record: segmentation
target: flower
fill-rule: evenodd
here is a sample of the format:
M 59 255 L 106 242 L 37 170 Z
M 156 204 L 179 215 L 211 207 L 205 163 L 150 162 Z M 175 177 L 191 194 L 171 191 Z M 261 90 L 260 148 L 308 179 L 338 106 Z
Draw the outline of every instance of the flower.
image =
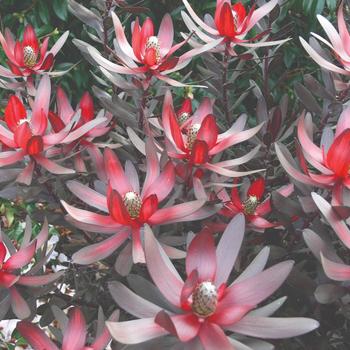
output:
M 231 196 L 228 195 L 224 188 L 217 190 L 217 196 L 224 202 L 224 208 L 219 213 L 224 216 L 231 218 L 239 213 L 243 213 L 250 228 L 256 231 L 262 231 L 267 228 L 276 227 L 282 225 L 278 222 L 271 222 L 263 218 L 272 211 L 271 204 L 271 198 L 269 197 L 262 201 L 265 191 L 265 181 L 262 177 L 258 177 L 255 181 L 253 181 L 247 189 L 244 196 L 239 194 L 238 187 L 234 186 L 231 192 Z M 287 185 L 276 191 L 287 198 L 294 190 L 294 185 Z M 223 228 L 227 225 L 223 224 Z
M 216 42 L 215 51 L 226 52 L 234 56 L 237 54 L 232 49 L 237 44 L 249 47 L 255 47 L 276 45 L 284 42 L 287 40 L 271 41 L 269 42 L 264 40 L 259 43 L 250 43 L 248 42 L 261 38 L 266 32 L 261 33 L 254 37 L 249 39 L 245 38 L 251 29 L 278 4 L 278 0 L 271 0 L 257 9 L 253 6 L 248 13 L 242 2 L 238 2 L 232 5 L 231 0 L 217 0 L 214 19 L 210 14 L 206 14 L 204 21 L 198 16 L 192 8 L 187 0 L 182 0 L 191 18 L 183 11 L 182 16 L 185 23 L 189 30 L 197 35 L 199 39 L 207 44 Z M 200 47 L 199 43 L 189 40 L 193 46 Z
M 342 260 L 336 253 L 333 247 L 330 243 L 326 242 L 319 237 L 316 233 L 309 229 L 303 231 L 304 240 L 312 252 L 321 262 L 326 275 L 331 279 L 337 281 L 350 281 L 350 266 L 345 264 Z M 316 193 L 312 193 L 312 199 L 322 214 L 333 229 L 336 234 L 345 246 L 350 249 L 350 230 L 348 226 L 341 216 L 337 212 L 335 208 L 325 199 Z
M 161 171 L 157 152 L 153 140 L 149 138 L 146 142 L 147 171 L 142 191 L 140 188 L 139 181 L 135 166 L 127 160 L 124 171 L 119 160 L 112 150 L 106 148 L 104 153 L 105 169 L 109 183 L 107 187 L 107 195 L 103 195 L 76 181 L 71 181 L 67 183 L 69 189 L 80 199 L 87 204 L 109 214 L 107 216 L 76 208 L 62 201 L 62 203 L 69 215 L 70 220 L 76 226 L 81 229 L 94 232 L 114 234 L 111 238 L 91 246 L 84 248 L 73 255 L 73 261 L 80 264 L 88 264 L 111 255 L 132 233 L 132 253 L 134 262 L 144 262 L 144 256 L 141 238 L 144 224 L 159 225 L 176 222 L 198 220 L 211 215 L 215 212 L 208 208 L 202 208 L 205 201 L 197 200 L 162 208 L 158 205 L 165 200 L 174 187 L 175 181 L 175 175 L 173 163 L 169 160 Z
M 212 157 L 234 145 L 247 140 L 254 136 L 261 128 L 263 124 L 257 126 L 248 130 L 243 131 L 247 118 L 244 114 L 234 123 L 230 129 L 223 133 L 219 134 L 219 130 L 214 116 L 212 112 L 213 101 L 205 97 L 196 112 L 183 123 L 181 124 L 174 111 L 172 97 L 171 93 L 168 91 L 165 96 L 162 117 L 162 122 L 166 139 L 166 145 L 168 156 L 173 158 L 186 160 L 189 168 L 194 166 L 210 170 L 225 176 L 232 177 L 247 175 L 261 170 L 242 172 L 235 171 L 228 168 L 246 163 L 255 156 L 257 149 L 255 149 L 244 156 L 239 158 L 213 164 L 210 162 Z
M 106 326 L 103 327 L 90 345 L 86 345 L 87 337 L 86 321 L 83 314 L 79 308 L 75 307 L 75 308 L 70 309 L 70 316 L 65 328 L 63 324 L 60 325 L 63 329 L 62 350 L 104 350 L 111 340 L 111 337 Z M 27 321 L 22 321 L 17 324 L 17 329 L 19 332 L 33 348 L 33 350 L 57 350 L 59 349 L 51 339 L 46 335 L 44 331 L 37 326 Z M 60 320 L 65 320 L 66 316 L 57 307 L 53 307 L 54 314 L 60 315 Z M 111 322 L 117 320 L 119 316 L 119 312 L 115 312 L 110 318 Z M 103 313 L 98 315 L 100 323 L 104 323 Z
M 0 245 L 0 287 L 7 289 L 9 302 L 7 303 L 2 300 L 2 306 L 5 310 L 1 310 L 2 314 L 6 316 L 6 312 L 11 306 L 14 313 L 19 319 L 24 319 L 30 316 L 31 312 L 29 306 L 17 288 L 18 286 L 33 287 L 40 287 L 52 283 L 62 276 L 63 272 L 51 273 L 40 275 L 34 274 L 37 264 L 39 267 L 46 258 L 45 253 L 40 261 L 35 261 L 34 266 L 32 263 L 35 257 L 36 253 L 40 251 L 40 248 L 44 247 L 48 237 L 48 223 L 45 221 L 39 234 L 34 240 L 30 241 L 32 231 L 31 228 L 31 222 L 27 217 L 27 224 L 26 231 L 28 232 L 25 236 L 19 249 L 16 249 L 6 236 L 3 235 Z M 22 272 L 24 268 L 27 272 Z
M 324 188 L 332 189 L 333 194 L 332 199 L 333 203 L 339 205 L 343 202 L 342 193 L 344 187 L 350 188 L 350 176 L 349 172 L 350 162 L 350 154 L 344 150 L 350 148 L 350 117 L 349 119 L 350 108 L 346 108 L 342 113 L 337 123 L 335 135 L 333 135 L 333 131 L 328 127 L 324 128 L 320 147 L 315 144 L 310 137 L 312 129 L 312 120 L 310 115 L 302 115 L 298 122 L 298 137 L 301 147 L 298 153 L 300 161 L 302 172 L 295 168 L 286 155 L 286 152 L 277 144 L 275 144 L 276 152 L 281 164 L 289 175 L 296 180 L 302 183 L 319 187 Z M 321 174 L 314 173 L 309 170 L 307 163 L 308 163 Z
M 185 53 L 179 57 L 174 56 L 175 52 L 181 48 L 186 42 L 185 40 L 173 46 L 174 31 L 172 19 L 170 15 L 166 14 L 163 18 L 157 35 L 155 34 L 154 25 L 150 18 L 146 18 L 142 26 L 140 26 L 138 17 L 132 27 L 132 46 L 127 40 L 121 22 L 117 15 L 112 12 L 112 16 L 117 40 L 116 55 L 121 64 L 116 64 L 111 62 L 102 56 L 96 49 L 89 45 L 88 51 L 98 64 L 109 71 L 121 74 L 143 75 L 148 74 L 147 82 L 153 76 L 168 83 L 168 84 L 181 87 L 182 86 L 187 86 L 170 78 L 166 75 L 184 68 L 190 62 L 191 58 L 212 48 L 216 43 L 216 41 L 197 49 L 193 49 Z
M 310 34 L 331 48 L 338 61 L 343 67 L 342 68 L 330 62 L 325 58 L 301 37 L 299 38 L 302 45 L 313 60 L 323 68 L 333 72 L 348 75 L 350 74 L 350 50 L 349 46 L 350 36 L 344 17 L 344 1 L 342 1 L 339 7 L 337 16 L 339 33 L 334 27 L 326 18 L 321 15 L 317 15 L 319 22 L 329 38 L 330 42 L 315 33 Z
M 71 131 L 77 130 L 82 127 L 88 128 L 88 131 L 80 137 L 64 147 L 64 153 L 68 155 L 74 150 L 76 154 L 74 155 L 75 169 L 80 172 L 87 172 L 86 167 L 82 156 L 82 152 L 85 148 L 92 159 L 99 177 L 101 180 L 106 181 L 106 176 L 103 168 L 103 157 L 98 147 L 93 142 L 94 138 L 105 135 L 112 127 L 108 125 L 112 118 L 112 114 L 103 110 L 101 110 L 95 118 L 95 111 L 93 99 L 89 93 L 85 91 L 75 111 L 72 107 L 64 90 L 60 87 L 57 88 L 57 113 L 50 111 L 48 115 L 51 124 L 54 131 L 58 133 L 71 124 L 78 112 L 80 111 L 80 117 Z M 96 125 L 91 129 L 89 125 L 95 120 L 101 118 L 105 118 L 105 122 Z
M 201 231 L 190 243 L 186 260 L 186 278 L 184 282 L 148 228 L 145 237 L 145 251 L 147 267 L 153 281 L 168 304 L 167 309 L 137 295 L 119 282 L 110 282 L 110 290 L 116 302 L 128 312 L 141 319 L 122 322 L 106 322 L 112 337 L 123 344 L 136 344 L 169 334 L 174 335 L 190 349 L 234 349 L 234 339 L 225 334 L 232 332 L 262 338 L 280 338 L 291 337 L 306 333 L 318 327 L 318 322 L 311 319 L 301 318 L 273 318 L 267 317 L 279 307 L 273 308 L 272 312 L 260 313 L 258 309 L 253 311 L 257 304 L 268 298 L 284 281 L 292 269 L 293 261 L 288 261 L 277 264 L 263 271 L 268 258 L 269 249 L 265 248 L 248 268 L 232 283 L 227 283 L 238 254 L 244 235 L 244 216 L 240 213 L 232 220 L 223 234 L 216 249 L 213 236 L 208 231 Z M 281 305 L 281 300 L 273 304 Z
M 31 111 L 27 111 L 22 101 L 16 96 L 12 94 L 5 109 L 4 119 L 6 127 L 0 124 L 0 139 L 5 146 L 11 150 L 0 152 L 0 166 L 4 166 L 16 163 L 24 159 L 27 164 L 25 168 L 16 180 L 28 185 L 31 183 L 35 165 L 38 164 L 50 172 L 56 174 L 67 174 L 74 173 L 74 170 L 68 169 L 56 163 L 49 159 L 50 155 L 47 151 L 55 146 L 59 144 L 67 144 L 78 139 L 97 125 L 105 122 L 105 118 L 99 118 L 89 122 L 71 132 L 75 118 L 72 118 L 71 122 L 58 132 L 51 132 L 48 120 L 51 86 L 49 77 L 45 74 L 41 80 L 37 89 L 35 99 Z
M 46 71 L 50 70 L 53 64 L 55 56 L 62 47 L 67 39 L 70 32 L 66 31 L 48 52 L 48 47 L 49 37 L 45 38 L 41 45 L 32 26 L 28 25 L 24 28 L 23 41 L 15 41 L 11 32 L 7 28 L 5 31 L 5 38 L 0 31 L 0 42 L 5 53 L 8 59 L 7 62 L 10 70 L 0 65 L 0 76 L 11 78 L 21 76 L 27 77 L 33 74 L 42 74 Z
M 193 111 L 192 106 L 192 102 L 191 98 L 185 98 L 181 106 L 176 112 L 178 122 L 181 127 L 192 115 Z

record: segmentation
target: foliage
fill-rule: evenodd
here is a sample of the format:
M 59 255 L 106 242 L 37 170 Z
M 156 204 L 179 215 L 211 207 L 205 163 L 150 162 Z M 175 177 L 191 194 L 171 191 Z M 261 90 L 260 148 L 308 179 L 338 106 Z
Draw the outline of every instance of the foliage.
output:
M 0 76 L 0 106 L 3 117 L 0 126 L 0 219 L 0 320 L 22 319 L 18 326 L 0 322 L 12 331 L 0 330 L 0 349 L 23 349 L 28 341 L 35 350 L 54 350 L 61 345 L 63 350 L 100 349 L 213 349 L 213 345 L 225 349 L 344 349 L 349 346 L 348 283 L 350 276 L 348 252 L 350 247 L 349 210 L 350 123 L 348 78 L 350 54 L 341 8 L 348 24 L 350 1 L 322 0 L 268 0 L 238 2 L 231 8 L 228 1 L 72 0 L 4 0 L 0 2 L 1 25 Z M 236 286 L 216 284 L 221 274 L 238 285 L 236 299 L 224 300 Z M 207 13 L 219 13 L 219 20 L 212 20 L 210 28 L 197 20 Z M 22 43 L 18 53 L 5 28 Z M 35 34 L 44 50 L 38 55 Z M 223 315 L 234 315 L 238 318 L 222 321 Z M 256 21 L 256 13 L 263 8 L 264 15 Z M 50 40 L 45 51 L 45 38 Z M 258 314 L 264 318 L 260 326 Z M 275 311 L 278 319 L 269 316 Z

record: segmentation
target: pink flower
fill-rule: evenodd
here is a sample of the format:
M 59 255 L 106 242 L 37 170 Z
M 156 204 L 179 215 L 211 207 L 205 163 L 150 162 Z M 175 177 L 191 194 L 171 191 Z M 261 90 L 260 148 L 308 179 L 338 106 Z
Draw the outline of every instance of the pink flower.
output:
M 306 243 L 312 252 L 321 262 L 326 275 L 331 279 L 337 281 L 350 281 L 350 266 L 345 264 L 342 259 L 338 256 L 330 243 L 324 241 L 315 233 L 309 229 L 306 229 L 303 234 Z M 344 219 L 339 215 L 334 207 L 325 199 L 316 193 L 312 193 L 313 200 L 325 219 L 330 225 L 338 237 L 346 247 L 350 249 L 350 230 Z
M 269 297 L 285 280 L 292 268 L 294 262 L 288 261 L 277 264 L 264 271 L 270 249 L 265 248 L 248 268 L 232 283 L 228 281 L 244 236 L 244 216 L 239 214 L 230 223 L 221 238 L 216 249 L 212 234 L 205 231 L 197 235 L 190 244 L 186 261 L 186 278 L 184 282 L 168 258 L 148 227 L 145 237 L 145 251 L 147 267 L 154 282 L 169 306 L 165 309 L 135 294 L 119 282 L 112 282 L 109 287 L 116 302 L 128 312 L 141 319 L 122 322 L 106 322 L 112 337 L 123 344 L 136 344 L 169 334 L 176 337 L 190 349 L 235 349 L 234 344 L 241 344 L 226 334 L 232 332 L 255 337 L 275 339 L 296 336 L 310 331 L 318 327 L 318 322 L 311 319 L 301 318 L 268 318 L 281 305 L 281 301 L 270 304 L 279 306 L 271 307 L 253 310 L 258 304 Z
M 323 68 L 333 72 L 348 75 L 350 75 L 350 50 L 349 46 L 350 40 L 350 36 L 344 17 L 344 3 L 342 0 L 338 10 L 338 25 L 339 33 L 334 27 L 326 18 L 321 15 L 317 15 L 319 22 L 329 38 L 330 42 L 315 33 L 310 34 L 331 48 L 338 61 L 343 67 L 342 68 L 330 62 L 319 53 L 309 44 L 302 38 L 300 37 L 301 44 L 313 60 Z
M 212 110 L 213 101 L 207 98 L 204 98 L 197 111 L 185 121 L 180 120 L 174 111 L 172 97 L 171 93 L 168 91 L 165 97 L 162 116 L 162 122 L 166 139 L 166 147 L 168 156 L 177 159 L 181 159 L 186 161 L 187 168 L 197 167 L 210 170 L 219 174 L 230 177 L 237 177 L 247 175 L 261 170 L 242 172 L 229 169 L 247 162 L 253 158 L 256 152 L 250 152 L 246 155 L 237 159 L 228 160 L 213 164 L 211 160 L 214 156 L 237 144 L 250 139 L 260 130 L 263 124 L 257 126 L 248 130 L 243 130 L 247 119 L 244 114 L 234 123 L 230 129 L 223 133 L 219 134 L 219 130 Z
M 279 222 L 270 222 L 264 218 L 272 211 L 271 202 L 271 198 L 269 197 L 262 201 L 265 191 L 265 181 L 261 176 L 254 181 L 250 185 L 243 194 L 240 194 L 236 186 L 232 188 L 231 195 L 230 197 L 224 188 L 217 191 L 217 196 L 224 202 L 224 208 L 219 213 L 227 217 L 231 218 L 240 213 L 244 213 L 249 228 L 250 228 L 256 231 L 263 231 L 267 228 L 277 227 L 281 225 Z M 279 193 L 286 197 L 292 193 L 294 189 L 294 185 L 287 185 L 278 190 Z M 227 227 L 224 223 L 222 226 Z
M 101 233 L 114 234 L 111 238 L 91 246 L 82 249 L 72 257 L 75 262 L 81 264 L 88 264 L 107 257 L 117 249 L 132 234 L 132 252 L 134 262 L 144 262 L 144 256 L 141 237 L 143 233 L 144 224 L 159 225 L 177 222 L 197 220 L 210 216 L 215 212 L 211 209 L 203 208 L 205 201 L 197 200 L 162 208 L 159 208 L 160 203 L 165 200 L 173 189 L 175 182 L 175 175 L 173 163 L 168 161 L 161 172 L 157 151 L 152 140 L 148 139 L 146 143 L 147 170 L 145 180 L 141 191 L 136 169 L 130 161 L 126 162 L 124 171 L 118 158 L 108 147 L 104 152 L 105 169 L 108 181 L 107 194 L 103 195 L 75 181 L 68 182 L 69 189 L 80 199 L 87 204 L 108 214 L 108 215 L 96 214 L 92 212 L 75 208 L 62 201 L 62 203 L 67 211 L 73 224 L 84 230 Z
M 87 339 L 87 331 L 86 322 L 83 314 L 79 308 L 72 308 L 70 311 L 70 317 L 67 321 L 67 325 L 63 328 L 63 336 L 61 350 L 104 350 L 111 340 L 110 334 L 106 326 L 102 326 L 100 333 L 95 338 L 91 344 L 86 345 Z M 17 324 L 17 329 L 19 332 L 33 348 L 35 350 L 59 350 L 58 346 L 48 337 L 44 331 L 37 326 L 27 321 L 22 321 Z M 66 316 L 57 308 L 53 308 L 54 314 L 60 314 L 60 320 L 66 320 Z M 110 321 L 116 321 L 119 316 L 118 311 L 111 316 Z M 99 320 L 100 325 L 103 325 L 104 321 L 102 316 Z M 61 324 L 62 328 L 65 325 Z
M 104 122 L 104 118 L 96 119 L 86 124 L 71 132 L 73 125 L 74 119 L 61 130 L 58 132 L 51 132 L 48 120 L 51 86 L 49 77 L 44 75 L 39 84 L 31 111 L 27 111 L 22 101 L 15 95 L 11 96 L 5 111 L 4 119 L 6 127 L 0 125 L 0 139 L 5 146 L 11 150 L 0 152 L 0 167 L 13 164 L 23 160 L 26 162 L 26 167 L 16 180 L 28 185 L 31 183 L 35 165 L 39 165 L 54 174 L 69 174 L 74 173 L 74 170 L 68 169 L 56 163 L 49 159 L 50 154 L 46 152 L 59 144 L 67 144 L 78 139 L 96 126 Z
M 332 189 L 333 193 L 333 203 L 339 205 L 343 202 L 342 195 L 343 188 L 350 188 L 350 176 L 349 172 L 350 162 L 350 154 L 344 150 L 350 148 L 350 120 L 349 116 L 350 110 L 348 107 L 342 113 L 337 123 L 335 135 L 333 135 L 333 131 L 328 127 L 324 128 L 320 146 L 318 146 L 312 141 L 311 137 L 313 126 L 311 116 L 303 114 L 300 118 L 298 124 L 298 139 L 301 146 L 298 155 L 303 173 L 297 169 L 291 162 L 285 151 L 280 146 L 276 144 L 276 153 L 282 165 L 286 171 L 291 177 L 300 182 L 309 185 L 325 188 Z M 309 170 L 308 163 L 320 173 L 315 173 Z
M 14 40 L 12 33 L 7 28 L 5 31 L 5 38 L 0 31 L 0 42 L 8 59 L 7 63 L 10 69 L 10 70 L 0 65 L 0 76 L 11 78 L 22 76 L 29 76 L 33 74 L 41 74 L 51 69 L 54 61 L 54 58 L 58 52 L 62 47 L 67 39 L 69 32 L 65 32 L 58 40 L 52 48 L 48 52 L 48 45 L 49 37 L 45 38 L 41 45 L 32 26 L 28 24 L 25 28 L 22 42 Z
M 9 240 L 8 238 L 3 236 L 0 242 L 0 287 L 6 289 L 8 293 L 9 303 L 2 302 L 2 307 L 9 309 L 11 305 L 13 313 L 20 319 L 28 318 L 31 313 L 30 308 L 26 301 L 18 290 L 16 286 L 35 287 L 41 287 L 53 282 L 62 276 L 63 272 L 44 274 L 46 275 L 37 275 L 33 273 L 37 264 L 40 265 L 42 261 L 36 261 L 34 266 L 28 269 L 28 265 L 33 262 L 37 251 L 38 253 L 46 242 L 48 237 L 48 224 L 45 220 L 42 229 L 35 240 L 30 241 L 31 235 L 31 222 L 27 219 L 28 228 L 26 227 L 27 234 L 25 236 L 19 249 L 16 249 Z M 28 272 L 20 273 L 23 268 L 26 268 Z M 43 259 L 46 259 L 45 254 Z
M 64 153 L 68 155 L 72 152 L 76 153 L 74 157 L 75 167 L 76 171 L 81 172 L 86 172 L 87 170 L 82 155 L 82 151 L 86 149 L 90 156 L 95 166 L 97 172 L 100 179 L 105 181 L 106 177 L 103 164 L 103 157 L 98 147 L 93 142 L 95 138 L 105 135 L 111 129 L 110 122 L 112 118 L 112 114 L 108 112 L 106 113 L 102 110 L 95 116 L 95 111 L 93 99 L 89 93 L 85 92 L 75 110 L 71 106 L 67 96 L 62 88 L 58 86 L 57 93 L 57 113 L 50 111 L 48 117 L 53 129 L 56 133 L 60 132 L 66 127 L 72 124 L 80 110 L 80 117 L 71 130 L 72 133 L 81 128 L 86 128 L 88 131 L 79 138 L 64 146 Z M 101 118 L 105 118 L 104 122 L 97 125 L 94 120 L 98 120 Z M 92 129 L 90 126 L 92 123 L 96 125 Z M 76 152 L 80 150 L 77 154 Z
M 207 44 L 217 42 L 215 51 L 224 52 L 227 50 L 229 54 L 234 55 L 233 47 L 238 44 L 249 47 L 256 47 L 276 45 L 284 42 L 287 40 L 273 41 L 262 41 L 259 43 L 248 43 L 261 38 L 266 32 L 259 34 L 251 39 L 245 39 L 250 30 L 278 4 L 278 0 L 271 0 L 256 10 L 254 5 L 249 12 L 240 1 L 232 5 L 230 0 L 217 0 L 214 19 L 210 14 L 206 14 L 204 21 L 198 16 L 192 8 L 187 0 L 182 0 L 190 16 L 183 12 L 182 13 L 183 20 L 190 31 L 195 33 L 200 40 Z M 190 39 L 190 43 L 197 48 L 200 44 Z
M 146 82 L 153 76 L 174 86 L 186 86 L 168 77 L 167 74 L 177 71 L 185 67 L 190 61 L 192 57 L 210 49 L 216 44 L 216 41 L 200 48 L 191 50 L 187 52 L 179 57 L 175 56 L 176 51 L 180 49 L 187 41 L 183 41 L 173 46 L 174 32 L 173 23 L 169 14 L 166 14 L 163 18 L 157 35 L 155 33 L 154 24 L 150 18 L 146 18 L 142 26 L 140 26 L 138 17 L 132 27 L 132 46 L 127 40 L 122 25 L 117 15 L 112 12 L 112 16 L 117 40 L 116 43 L 116 54 L 121 64 L 113 63 L 106 59 L 92 46 L 88 46 L 88 50 L 91 55 L 99 65 L 111 72 L 122 74 L 142 75 L 147 74 Z

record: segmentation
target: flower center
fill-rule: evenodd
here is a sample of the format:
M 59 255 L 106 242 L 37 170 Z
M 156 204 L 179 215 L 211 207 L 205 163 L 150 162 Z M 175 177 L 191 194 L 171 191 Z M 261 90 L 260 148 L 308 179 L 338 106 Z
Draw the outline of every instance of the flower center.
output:
M 156 57 L 156 61 L 157 65 L 160 61 L 161 59 L 160 51 L 160 47 L 158 38 L 155 36 L 150 36 L 147 40 L 146 45 L 146 49 L 154 49 L 155 51 Z
M 190 114 L 186 112 L 184 112 L 180 114 L 177 119 L 178 119 L 178 122 L 181 127 L 190 117 Z
M 37 55 L 34 50 L 31 46 L 25 46 L 23 50 L 23 53 L 24 63 L 26 66 L 31 68 L 31 67 L 35 66 L 35 65 L 37 61 Z
M 252 215 L 255 213 L 256 209 L 259 204 L 259 200 L 258 200 L 257 196 L 251 195 L 243 202 L 243 209 L 245 214 L 248 215 Z
M 199 317 L 205 318 L 215 313 L 218 301 L 218 295 L 217 290 L 214 284 L 209 281 L 198 284 L 194 291 L 192 295 L 192 309 L 195 314 Z
M 201 124 L 197 123 L 192 125 L 191 126 L 188 130 L 187 137 L 187 148 L 190 150 L 192 150 L 194 142 L 195 142 L 199 131 L 201 127 Z
M 131 191 L 129 192 L 128 192 L 124 195 L 123 202 L 131 218 L 134 219 L 138 218 L 141 210 L 142 204 L 142 200 L 139 194 L 135 192 Z

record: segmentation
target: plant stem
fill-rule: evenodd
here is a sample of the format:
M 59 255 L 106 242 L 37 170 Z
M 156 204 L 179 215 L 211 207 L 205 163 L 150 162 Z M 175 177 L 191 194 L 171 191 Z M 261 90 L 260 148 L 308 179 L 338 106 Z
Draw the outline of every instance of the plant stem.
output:
M 144 132 L 147 136 L 151 136 L 151 132 L 148 119 L 147 111 L 149 94 L 150 80 L 149 82 L 150 77 L 146 77 L 146 84 L 143 85 L 143 87 L 140 104 L 139 111 L 139 126 L 140 130 L 144 130 Z
M 222 63 L 223 67 L 222 82 L 222 89 L 223 97 L 222 95 L 223 104 L 223 108 L 226 120 L 229 125 L 230 123 L 230 116 L 228 102 L 228 91 L 227 87 L 228 73 L 228 69 L 229 65 L 228 60 L 229 58 L 228 47 L 226 44 L 225 52 L 223 56 L 223 60 Z

